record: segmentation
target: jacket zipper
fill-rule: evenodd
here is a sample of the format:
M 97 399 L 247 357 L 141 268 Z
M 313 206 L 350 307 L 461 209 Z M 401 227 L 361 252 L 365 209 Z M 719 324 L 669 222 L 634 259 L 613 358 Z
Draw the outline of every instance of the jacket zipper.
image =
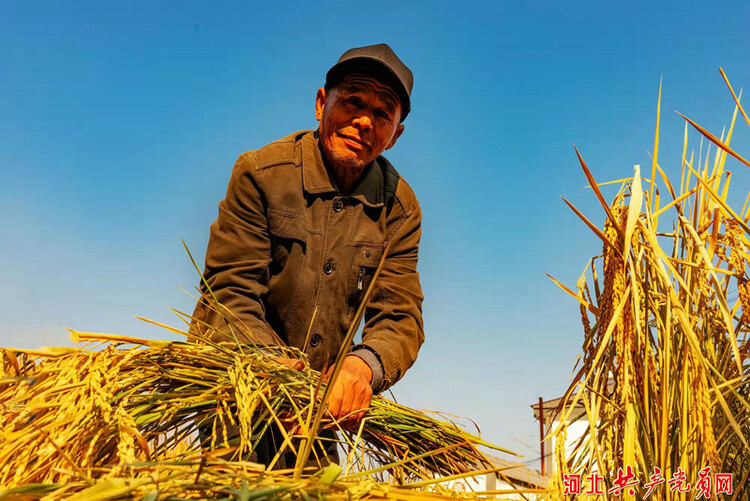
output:
M 357 290 L 360 291 L 363 289 L 364 278 L 365 274 L 365 268 L 361 266 L 359 268 L 357 283 Z

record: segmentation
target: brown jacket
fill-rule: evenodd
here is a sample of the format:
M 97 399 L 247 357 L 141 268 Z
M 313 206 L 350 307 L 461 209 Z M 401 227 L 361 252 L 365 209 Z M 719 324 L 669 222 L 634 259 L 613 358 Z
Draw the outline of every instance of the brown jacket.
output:
M 396 382 L 414 362 L 424 337 L 421 307 L 423 298 L 417 269 L 418 249 L 421 232 L 421 212 L 413 191 L 384 157 L 379 157 L 367 168 L 351 196 L 342 196 L 334 186 L 323 161 L 316 131 L 300 131 L 257 150 L 243 153 L 235 163 L 225 199 L 220 202 L 218 219 L 211 225 L 204 276 L 219 302 L 233 312 L 252 334 L 254 342 L 262 344 L 284 343 L 304 350 L 309 356 L 311 366 L 318 370 L 333 362 L 360 301 L 381 258 L 386 241 L 390 241 L 389 252 L 366 310 L 362 344 L 351 348 L 372 366 L 373 354 L 382 367 L 381 378 L 374 390 L 381 391 Z M 223 318 L 200 301 L 195 310 L 192 329 L 199 328 L 200 321 L 227 330 Z M 303 347 L 315 308 L 316 312 L 307 345 Z

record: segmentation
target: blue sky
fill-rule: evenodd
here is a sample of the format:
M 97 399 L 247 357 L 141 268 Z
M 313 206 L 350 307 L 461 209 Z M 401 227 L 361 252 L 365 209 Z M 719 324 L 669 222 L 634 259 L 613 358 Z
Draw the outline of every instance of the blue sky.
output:
M 678 180 L 683 126 L 676 109 L 718 134 L 731 117 L 733 102 L 717 70 L 722 66 L 737 89 L 750 83 L 750 5 L 746 2 L 507 2 L 383 2 L 362 7 L 337 3 L 261 5 L 233 2 L 130 2 L 120 9 L 103 2 L 3 2 L 0 6 L 0 51 L 5 69 L 0 80 L 0 220 L 3 287 L 0 291 L 0 346 L 30 347 L 70 344 L 63 327 L 157 338 L 168 334 L 133 318 L 136 314 L 177 324 L 168 307 L 191 311 L 194 301 L 178 288 L 192 289 L 198 278 L 179 240 L 183 238 L 200 262 L 236 156 L 296 130 L 314 128 L 314 96 L 328 69 L 347 48 L 387 41 L 415 73 L 412 110 L 400 143 L 386 154 L 417 192 L 424 215 L 420 263 L 427 341 L 414 368 L 393 390 L 399 402 L 473 418 L 487 439 L 523 453 L 534 466 L 538 429 L 529 407 L 538 397 L 555 398 L 565 389 L 583 338 L 577 306 L 544 276 L 546 271 L 570 286 L 601 245 L 559 198 L 564 195 L 599 224 L 604 222 L 575 157 L 575 143 L 600 182 L 630 176 L 634 164 L 650 165 L 659 81 L 663 76 L 661 166 Z M 750 187 L 750 169 L 730 161 L 735 199 L 744 199 Z M 750 156 L 750 130 L 740 122 L 733 143 L 739 152 Z

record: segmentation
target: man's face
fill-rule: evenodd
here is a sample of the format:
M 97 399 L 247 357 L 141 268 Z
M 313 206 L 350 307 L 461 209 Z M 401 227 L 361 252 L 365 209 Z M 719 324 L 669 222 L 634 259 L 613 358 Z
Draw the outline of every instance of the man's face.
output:
M 401 115 L 401 103 L 394 91 L 372 76 L 356 74 L 347 76 L 335 87 L 326 92 L 323 88 L 319 89 L 316 98 L 316 118 L 320 123 L 320 137 L 323 150 L 327 159 L 334 168 L 362 169 L 385 150 L 391 148 L 403 131 L 403 125 L 399 124 Z

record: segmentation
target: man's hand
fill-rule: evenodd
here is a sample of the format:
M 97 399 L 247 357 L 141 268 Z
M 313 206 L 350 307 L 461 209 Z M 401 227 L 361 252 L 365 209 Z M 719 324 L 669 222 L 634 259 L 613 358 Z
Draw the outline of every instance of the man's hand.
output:
M 270 357 L 274 360 L 292 369 L 300 371 L 304 369 L 305 365 L 304 361 L 300 359 L 295 358 L 279 357 Z
M 349 355 L 343 361 L 341 370 L 333 386 L 328 402 L 328 410 L 332 417 L 338 420 L 344 417 L 349 416 L 342 423 L 345 427 L 354 426 L 363 418 L 370 404 L 372 396 L 371 382 L 372 378 L 372 371 L 367 363 L 357 356 Z M 332 375 L 333 367 L 331 367 L 326 374 L 326 381 Z

